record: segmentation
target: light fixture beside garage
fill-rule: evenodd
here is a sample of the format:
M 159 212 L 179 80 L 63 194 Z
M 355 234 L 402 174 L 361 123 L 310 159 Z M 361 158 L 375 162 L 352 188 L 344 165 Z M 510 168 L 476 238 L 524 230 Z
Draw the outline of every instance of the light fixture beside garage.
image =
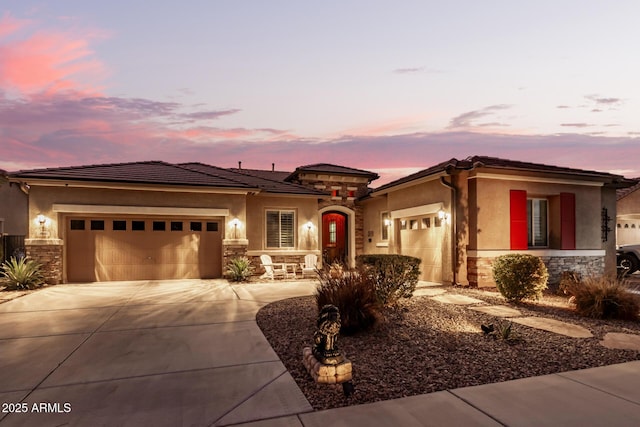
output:
M 234 218 L 230 223 L 231 227 L 232 225 L 234 229 L 234 238 L 237 239 L 238 237 L 238 228 L 241 224 L 241 222 L 238 218 Z
M 307 221 L 309 222 L 305 223 L 305 227 L 308 232 L 312 232 L 311 231 L 313 228 L 313 223 L 311 221 Z
M 49 231 L 48 230 L 51 224 L 51 220 L 49 218 L 42 214 L 38 214 L 35 220 L 36 224 L 39 225 L 40 229 L 40 238 L 44 238 L 48 237 L 49 233 Z
M 438 212 L 438 218 L 443 221 L 447 224 L 450 224 L 451 220 L 451 215 L 447 213 L 442 209 L 441 208 Z

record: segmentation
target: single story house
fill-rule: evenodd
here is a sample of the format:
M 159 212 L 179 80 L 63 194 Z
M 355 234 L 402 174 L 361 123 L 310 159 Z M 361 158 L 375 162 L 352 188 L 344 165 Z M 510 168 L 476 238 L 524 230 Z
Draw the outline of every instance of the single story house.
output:
M 616 189 L 634 184 L 620 175 L 480 156 L 474 156 L 463 160 L 452 159 L 379 187 L 361 202 L 365 212 L 365 227 L 371 237 L 365 244 L 364 253 L 398 253 L 421 257 L 422 280 L 476 286 L 494 286 L 491 270 L 492 260 L 501 255 L 511 253 L 527 253 L 540 256 L 548 267 L 551 282 L 558 282 L 563 271 L 569 270 L 589 275 L 614 274 L 616 269 L 615 248 L 615 234 L 611 233 L 612 219 L 616 217 Z
M 563 269 L 593 274 L 615 272 L 615 235 L 602 231 L 616 215 L 616 190 L 634 184 L 619 175 L 477 156 L 462 160 L 452 159 L 372 190 L 368 187 L 379 176 L 372 172 L 330 164 L 307 165 L 290 172 L 236 168 L 226 169 L 200 163 L 171 164 L 157 161 L 27 170 L 8 174 L 8 181 L 28 191 L 28 235 L 25 243 L 27 254 L 45 265 L 49 283 L 146 279 L 221 278 L 226 261 L 241 254 L 250 257 L 258 267 L 260 254 L 269 254 L 275 262 L 301 263 L 306 254 L 313 253 L 325 262 L 341 261 L 353 265 L 357 253 L 400 253 L 422 258 L 422 280 L 492 287 L 491 260 L 502 253 L 526 252 L 542 256 L 555 279 Z
M 618 245 L 635 244 L 640 244 L 640 178 L 637 177 L 638 183 L 630 187 L 618 190 L 617 197 L 616 235 Z

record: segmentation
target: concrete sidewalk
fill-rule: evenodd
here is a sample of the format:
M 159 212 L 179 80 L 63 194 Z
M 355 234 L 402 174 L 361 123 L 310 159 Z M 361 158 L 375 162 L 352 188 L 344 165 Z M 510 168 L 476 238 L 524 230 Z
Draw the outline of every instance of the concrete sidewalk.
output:
M 255 314 L 262 306 L 275 300 L 314 293 L 313 281 L 281 281 L 230 286 L 226 281 L 121 282 L 55 286 L 0 304 L 0 401 L 3 405 L 0 426 L 96 425 L 213 426 L 232 425 L 259 426 L 412 426 L 493 425 L 640 426 L 640 361 L 617 365 L 466 388 L 325 411 L 315 413 L 256 325 Z

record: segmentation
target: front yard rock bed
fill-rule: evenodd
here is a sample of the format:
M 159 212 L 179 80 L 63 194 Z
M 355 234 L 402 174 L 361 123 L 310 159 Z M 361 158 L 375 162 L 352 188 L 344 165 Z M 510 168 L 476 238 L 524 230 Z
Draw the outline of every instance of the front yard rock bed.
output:
M 640 351 L 605 348 L 600 342 L 610 332 L 640 334 L 640 322 L 592 319 L 581 317 L 572 312 L 567 297 L 547 295 L 542 300 L 512 306 L 520 311 L 523 316 L 539 316 L 583 326 L 593 334 L 593 338 L 573 338 L 512 323 L 511 339 L 507 340 L 483 333 L 480 325 L 497 324 L 502 320 L 492 315 L 472 310 L 467 306 L 441 303 L 428 296 L 418 296 L 402 301 L 396 308 L 385 311 L 383 320 L 372 330 L 352 336 L 340 336 L 338 346 L 353 363 L 353 384 L 356 390 L 348 399 L 344 396 L 341 386 L 316 384 L 306 371 L 302 363 L 302 348 L 312 345 L 317 313 L 314 297 L 303 297 L 284 300 L 267 305 L 258 312 L 257 321 L 264 334 L 313 407 L 318 410 L 398 398 L 420 394 L 619 363 L 640 360 Z M 495 291 L 446 287 L 442 287 L 447 293 L 464 295 L 479 299 L 488 305 L 506 305 L 505 300 Z

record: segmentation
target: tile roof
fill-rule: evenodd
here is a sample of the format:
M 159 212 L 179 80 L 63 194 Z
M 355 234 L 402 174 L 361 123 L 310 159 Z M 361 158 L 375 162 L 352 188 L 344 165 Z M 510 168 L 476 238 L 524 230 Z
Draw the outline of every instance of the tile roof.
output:
M 618 200 L 619 200 L 623 198 L 640 189 L 640 177 L 638 177 L 631 180 L 636 181 L 636 183 L 635 184 L 626 188 L 618 189 L 616 193 L 617 199 Z
M 283 181 L 281 177 L 283 173 L 276 173 L 272 178 L 268 178 L 268 173 L 275 173 L 270 171 L 246 169 L 239 170 L 237 169 L 224 169 L 200 163 L 186 163 L 180 165 L 190 169 L 209 174 L 215 174 L 239 181 L 249 186 L 260 189 L 269 193 L 304 195 L 313 195 L 321 197 L 327 196 L 326 194 L 318 190 L 297 184 Z
M 195 186 L 203 186 L 229 188 L 252 189 L 250 185 L 240 180 L 235 180 L 231 177 L 220 174 L 204 173 L 177 165 L 159 161 L 138 162 L 79 166 L 16 171 L 9 175 L 14 178 L 27 179 L 42 179 L 78 181 L 105 182 L 134 183 Z
M 300 173 L 324 173 L 342 175 L 348 175 L 366 177 L 371 181 L 380 178 L 378 174 L 373 172 L 326 163 L 319 163 L 299 167 L 285 179 L 288 180 L 292 180 L 297 178 Z
M 527 172 L 550 173 L 565 175 L 588 177 L 618 183 L 622 186 L 628 186 L 630 181 L 621 176 L 603 172 L 593 171 L 542 164 L 518 161 L 486 156 L 472 156 L 462 160 L 453 158 L 428 168 L 386 184 L 375 189 L 374 192 L 378 192 L 402 184 L 443 172 L 448 172 L 452 170 L 468 170 L 483 167 Z
M 284 181 L 292 173 L 288 171 L 262 170 L 256 169 L 247 169 L 229 168 L 228 170 L 238 173 L 248 175 L 255 176 L 267 179 L 279 181 Z

